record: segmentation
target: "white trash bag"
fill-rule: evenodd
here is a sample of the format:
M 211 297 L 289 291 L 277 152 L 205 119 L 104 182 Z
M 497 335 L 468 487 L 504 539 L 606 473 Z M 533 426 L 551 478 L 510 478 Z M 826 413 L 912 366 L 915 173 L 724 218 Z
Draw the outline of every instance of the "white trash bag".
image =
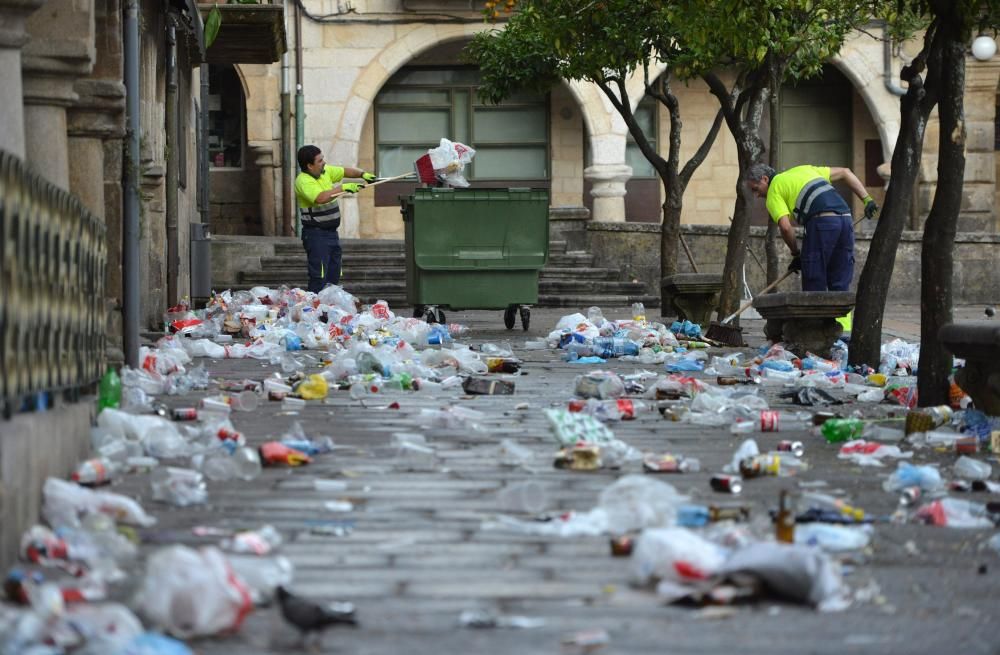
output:
M 196 550 L 184 546 L 176 545 L 160 549 L 149 557 L 138 604 L 141 613 L 156 627 L 178 638 L 185 639 L 197 636 L 208 636 L 237 630 L 245 617 L 253 608 L 251 593 L 246 584 L 237 576 L 220 550 L 214 547 L 206 547 Z
M 438 179 L 452 187 L 469 187 L 469 183 L 462 173 L 466 165 L 470 163 L 475 155 L 475 150 L 464 144 L 451 141 L 445 138 L 441 138 L 439 146 L 428 151 L 432 166 Z

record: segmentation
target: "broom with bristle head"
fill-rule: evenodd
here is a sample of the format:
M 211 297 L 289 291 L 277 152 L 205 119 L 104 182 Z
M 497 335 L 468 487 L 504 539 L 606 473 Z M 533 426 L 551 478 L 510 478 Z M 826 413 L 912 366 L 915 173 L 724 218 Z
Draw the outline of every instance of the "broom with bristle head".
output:
M 729 346 L 740 347 L 744 345 L 741 327 L 728 324 L 753 305 L 752 299 L 740 307 L 737 311 L 727 317 L 721 322 L 713 321 L 707 330 L 706 337 Z M 795 272 L 790 270 L 760 291 L 758 295 L 764 294 L 771 290 Z

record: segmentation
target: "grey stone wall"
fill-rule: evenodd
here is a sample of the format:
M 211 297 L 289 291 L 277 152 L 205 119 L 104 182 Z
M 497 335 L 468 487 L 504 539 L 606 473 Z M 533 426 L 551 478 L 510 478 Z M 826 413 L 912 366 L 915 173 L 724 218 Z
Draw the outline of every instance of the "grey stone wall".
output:
M 651 293 L 659 289 L 659 225 L 632 223 L 591 223 L 585 225 L 589 249 L 596 257 L 595 265 L 621 268 L 628 278 L 636 278 L 646 283 Z M 968 232 L 957 234 L 954 253 L 955 265 L 954 302 L 959 303 L 997 303 L 1000 299 L 1000 234 Z M 902 234 L 889 293 L 889 302 L 918 303 L 920 294 L 921 232 L 907 231 Z M 682 230 L 701 273 L 722 273 L 728 228 L 721 226 L 685 225 Z M 855 289 L 866 258 L 872 234 L 859 232 L 856 239 Z M 766 286 L 764 273 L 749 255 L 746 259 L 747 282 L 753 292 Z M 750 246 L 763 264 L 765 227 L 752 227 L 750 238 Z M 682 251 L 679 257 L 679 273 L 693 272 Z M 779 243 L 782 271 L 787 264 L 789 252 L 783 243 Z
M 71 474 L 77 462 L 84 458 L 90 449 L 89 434 L 96 404 L 94 397 L 84 397 L 80 402 L 69 404 L 57 403 L 56 407 L 48 411 L 16 415 L 9 420 L 0 420 L 0 531 L 0 569 L 4 570 L 16 560 L 21 534 L 38 520 L 42 499 L 41 489 L 45 479 L 50 476 L 65 478 Z

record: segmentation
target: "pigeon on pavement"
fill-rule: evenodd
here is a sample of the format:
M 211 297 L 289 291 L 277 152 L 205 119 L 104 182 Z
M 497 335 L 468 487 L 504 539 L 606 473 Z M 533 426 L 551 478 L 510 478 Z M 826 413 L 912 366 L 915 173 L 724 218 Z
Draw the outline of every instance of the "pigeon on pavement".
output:
M 320 633 L 326 628 L 335 624 L 345 624 L 356 625 L 355 609 L 352 603 L 334 603 L 324 604 L 292 594 L 282 586 L 278 586 L 276 592 L 283 618 L 289 623 L 298 629 L 303 640 L 311 633 Z

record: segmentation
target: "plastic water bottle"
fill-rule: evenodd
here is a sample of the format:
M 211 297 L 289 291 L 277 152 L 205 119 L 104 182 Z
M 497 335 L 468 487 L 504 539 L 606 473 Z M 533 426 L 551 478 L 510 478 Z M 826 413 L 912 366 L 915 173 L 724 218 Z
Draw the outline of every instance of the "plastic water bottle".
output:
M 121 402 L 122 388 L 120 377 L 113 367 L 109 366 L 106 373 L 102 378 L 99 384 L 99 389 L 98 412 L 106 408 L 118 408 Z
M 639 348 L 637 344 L 627 339 L 618 337 L 595 337 L 593 347 L 596 354 L 604 358 L 620 357 L 626 355 L 634 355 L 638 354 Z
M 811 415 L 807 412 L 793 412 L 773 410 L 762 410 L 758 412 L 744 412 L 745 415 L 731 425 L 730 431 L 735 434 L 750 433 L 758 431 L 763 432 L 783 432 L 808 429 L 812 423 Z

